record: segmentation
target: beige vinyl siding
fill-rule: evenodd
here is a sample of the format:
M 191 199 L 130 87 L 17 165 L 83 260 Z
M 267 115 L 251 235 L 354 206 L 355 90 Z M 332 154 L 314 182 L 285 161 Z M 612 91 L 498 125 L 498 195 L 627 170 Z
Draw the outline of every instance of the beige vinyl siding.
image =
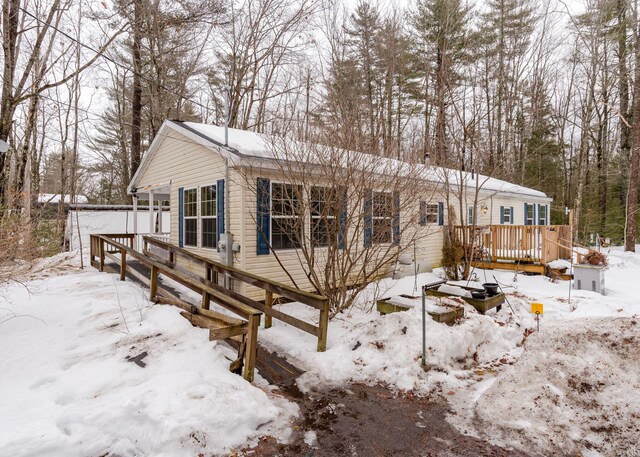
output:
M 225 160 L 216 152 L 194 142 L 174 130 L 169 130 L 169 134 L 164 138 L 138 181 L 138 187 L 143 187 L 149 185 L 170 185 L 171 202 L 170 200 L 171 214 L 170 239 L 171 243 L 178 245 L 179 235 L 178 206 L 179 202 L 178 191 L 180 187 L 188 188 L 216 184 L 218 179 L 225 179 Z M 234 170 L 230 168 L 229 181 L 224 184 L 229 187 L 230 211 L 231 224 L 227 226 L 235 236 L 235 241 L 241 243 L 244 228 L 242 215 L 243 191 L 239 174 Z M 184 246 L 190 251 L 219 261 L 219 254 L 216 249 Z M 236 258 L 235 266 L 243 269 L 242 252 Z M 201 243 L 201 222 L 198 218 L 198 243 Z M 196 265 L 186 263 L 182 265 L 197 272 Z
M 258 275 L 287 284 L 294 284 L 303 289 L 310 290 L 310 284 L 301 257 L 301 252 L 296 250 L 282 250 L 277 252 L 279 261 L 273 253 L 266 255 L 256 255 L 257 240 L 255 178 L 259 176 L 278 181 L 273 172 L 261 171 L 248 172 L 243 169 L 230 168 L 229 181 L 225 183 L 230 192 L 230 221 L 225 221 L 241 249 L 234 257 L 234 266 Z M 173 130 L 168 130 L 169 134 L 161 141 L 152 159 L 138 181 L 138 187 L 170 184 L 171 204 L 171 243 L 178 245 L 178 189 L 215 184 L 217 180 L 225 178 L 225 160 L 215 151 L 201 145 Z M 401 200 L 413 202 L 400 217 L 401 231 L 406 231 L 399 241 L 408 254 L 413 255 L 413 245 L 407 246 L 407 241 L 412 238 L 411 230 L 419 230 L 416 246 L 418 260 L 425 260 L 434 268 L 441 265 L 444 226 L 440 226 L 436 223 L 419 226 L 420 199 L 435 204 L 446 199 L 436 191 L 419 199 L 414 192 L 400 195 Z M 514 224 L 522 224 L 524 203 L 548 203 L 549 200 L 500 197 L 494 195 L 481 195 L 479 205 L 486 204 L 490 211 L 485 215 L 479 214 L 478 224 L 500 224 L 500 206 L 514 206 Z M 264 291 L 250 286 L 236 286 L 237 290 L 254 299 L 264 300 Z M 219 261 L 217 250 L 188 247 L 190 251 Z M 348 227 L 348 241 L 363 243 L 362 227 L 357 229 Z M 196 264 L 183 263 L 185 267 L 196 270 Z M 465 203 L 474 204 L 471 194 Z M 460 206 L 451 200 L 457 212 Z M 406 227 L 407 221 L 413 221 L 412 227 Z M 363 209 L 350 207 L 349 212 Z M 445 203 L 445 225 L 448 217 Z M 198 226 L 199 239 L 202 227 Z
M 243 244 L 244 265 L 247 270 L 276 281 L 291 285 L 295 284 L 300 288 L 311 291 L 311 284 L 308 279 L 305 264 L 301 251 L 293 249 L 289 250 L 280 250 L 263 255 L 257 255 L 256 250 L 257 234 L 256 221 L 256 204 L 255 183 L 244 189 L 246 195 L 244 220 L 246 233 Z M 436 224 L 429 224 L 424 227 L 418 226 L 419 216 L 419 200 L 414 193 L 410 195 L 401 194 L 400 199 L 409 199 L 413 204 L 405 209 L 406 213 L 400 215 L 401 232 L 406 231 L 404 239 L 416 239 L 417 259 L 426 260 L 433 267 L 440 266 L 443 236 L 443 227 Z M 356 241 L 360 247 L 364 241 L 361 233 L 354 233 L 354 228 L 348 227 L 347 243 Z M 264 292 L 249 285 L 245 290 L 246 294 L 253 299 L 260 300 L 264 299 Z M 278 182 L 278 177 L 266 172 L 254 174 L 251 179 L 253 184 L 258 176 Z M 413 244 L 407 247 L 401 236 L 400 244 L 408 253 L 413 254 Z M 436 204 L 441 198 L 434 195 L 429 195 L 425 197 L 428 202 Z M 322 261 L 316 259 L 317 268 L 322 268 Z M 406 227 L 407 221 L 414 221 L 413 227 Z M 411 232 L 415 229 L 419 230 L 419 234 L 414 237 Z M 349 207 L 348 212 L 356 211 L 356 208 Z

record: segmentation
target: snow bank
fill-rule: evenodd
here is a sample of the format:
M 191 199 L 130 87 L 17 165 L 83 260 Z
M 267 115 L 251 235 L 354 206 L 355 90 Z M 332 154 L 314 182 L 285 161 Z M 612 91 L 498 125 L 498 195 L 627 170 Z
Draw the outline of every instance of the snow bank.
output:
M 173 307 L 148 304 L 144 291 L 132 283 L 115 281 L 115 275 L 86 272 L 28 282 L 26 286 L 7 284 L 0 299 L 0 346 L 3 350 L 0 366 L 0 405 L 0 456 L 192 456 L 200 454 L 223 453 L 263 434 L 287 438 L 289 417 L 297 412 L 297 407 L 270 392 L 250 384 L 228 371 L 229 359 L 235 355 L 223 345 L 208 341 L 208 331 L 194 328 Z M 127 359 L 145 354 L 142 367 Z
M 640 383 L 640 326 L 637 319 L 613 318 L 592 318 L 550 324 L 527 340 L 523 356 L 510 370 L 505 372 L 479 399 L 476 410 L 482 428 L 488 436 L 551 455 L 578 455 L 583 452 L 595 450 L 605 455 L 626 456 L 637 455 L 637 446 L 640 439 L 640 398 L 637 394 Z
M 287 354 L 294 363 L 307 371 L 299 381 L 299 385 L 304 389 L 323 384 L 333 385 L 353 381 L 375 384 L 383 383 L 402 390 L 416 389 L 426 393 L 445 380 L 454 384 L 460 384 L 456 378 L 461 370 L 467 370 L 480 364 L 494 360 L 517 348 L 523 340 L 524 325 L 519 326 L 512 320 L 503 322 L 499 316 L 480 315 L 470 305 L 465 308 L 466 317 L 453 327 L 434 322 L 428 315 L 426 321 L 426 363 L 432 370 L 426 373 L 420 366 L 422 351 L 422 334 L 421 311 L 419 306 L 409 310 L 381 316 L 376 312 L 368 313 L 361 309 L 353 309 L 337 316 L 332 320 L 329 329 L 327 350 L 323 353 L 316 352 L 315 338 L 283 323 L 276 321 L 271 329 L 261 331 L 260 337 L 265 344 L 282 354 Z M 317 311 L 293 303 L 279 306 L 281 310 L 309 321 L 317 321 Z M 447 299 L 427 299 L 427 307 L 437 309 L 439 303 L 461 304 Z

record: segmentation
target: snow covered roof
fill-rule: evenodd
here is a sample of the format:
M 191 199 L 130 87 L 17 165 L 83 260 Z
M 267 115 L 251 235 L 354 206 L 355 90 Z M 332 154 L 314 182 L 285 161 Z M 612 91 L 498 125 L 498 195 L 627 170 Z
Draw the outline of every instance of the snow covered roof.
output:
M 273 139 L 266 135 L 248 131 L 228 128 L 228 143 L 225 147 L 225 127 L 193 122 L 167 120 L 162 128 L 171 128 L 183 134 L 206 147 L 213 148 L 228 159 L 257 159 L 263 161 L 270 161 L 277 160 Z M 363 158 L 370 164 L 374 164 L 376 171 L 383 173 L 392 170 L 396 171 L 405 167 L 413 169 L 417 166 L 419 171 L 428 182 L 442 183 L 446 178 L 450 184 L 455 185 L 462 180 L 466 188 L 478 188 L 485 192 L 494 192 L 504 194 L 513 194 L 519 196 L 526 196 L 550 200 L 543 192 L 487 176 L 439 167 L 423 165 L 412 165 L 394 159 L 381 157 L 354 151 L 345 151 L 340 160 L 347 162 L 357 157 L 361 162 Z M 146 166 L 145 161 L 152 157 L 153 143 L 149 152 L 145 157 L 141 166 L 133 178 L 129 188 L 133 188 L 141 171 Z M 314 162 L 314 155 L 320 152 L 310 150 L 316 148 L 305 148 L 310 154 L 304 156 L 304 160 Z M 159 131 L 157 138 L 162 136 Z
M 39 193 L 38 198 L 38 203 L 59 203 L 61 199 L 60 194 Z M 83 195 L 75 195 L 73 201 L 71 201 L 71 195 L 64 195 L 64 203 L 88 203 L 88 198 Z

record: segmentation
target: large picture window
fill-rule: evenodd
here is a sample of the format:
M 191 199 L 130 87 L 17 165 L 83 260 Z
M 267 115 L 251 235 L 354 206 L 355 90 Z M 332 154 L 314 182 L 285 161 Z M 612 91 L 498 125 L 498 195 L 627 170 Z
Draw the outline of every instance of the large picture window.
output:
M 271 246 L 273 250 L 284 249 L 291 249 L 299 247 L 302 236 L 302 225 L 300 219 L 301 206 L 300 197 L 301 199 L 302 186 L 298 185 L 279 183 L 272 183 L 271 186 Z
M 336 188 L 324 187 L 312 187 L 309 195 L 310 211 L 311 242 L 314 247 L 324 247 L 337 240 L 337 236 L 339 229 L 339 222 L 341 203 L 339 193 Z
M 216 185 L 211 185 L 209 186 L 204 186 L 200 188 L 200 205 L 201 211 L 200 215 L 201 219 L 201 247 L 206 248 L 217 248 L 217 242 L 216 195 Z
M 377 244 L 386 243 L 391 243 L 392 239 L 393 209 L 393 196 L 391 193 L 379 192 L 373 192 L 372 221 L 372 241 Z
M 184 242 L 185 246 L 197 247 L 197 229 L 198 225 L 197 200 L 198 196 L 197 189 L 184 189 L 184 206 L 183 210 L 184 224 Z

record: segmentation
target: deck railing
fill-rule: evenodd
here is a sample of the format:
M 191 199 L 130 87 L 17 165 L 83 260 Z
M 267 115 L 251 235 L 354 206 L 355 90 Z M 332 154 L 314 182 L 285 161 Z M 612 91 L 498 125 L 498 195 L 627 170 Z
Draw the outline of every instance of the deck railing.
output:
M 487 226 L 455 226 L 455 232 L 457 239 L 469 246 L 473 245 L 474 260 L 487 260 L 493 262 L 501 261 L 523 262 L 544 264 L 560 258 L 569 258 L 571 254 L 571 231 L 569 225 L 489 225 Z
M 187 312 L 182 314 L 191 320 L 193 324 L 210 328 L 210 339 L 223 339 L 242 337 L 241 353 L 244 358 L 244 378 L 252 382 L 257 352 L 257 336 L 261 315 L 265 313 L 265 328 L 269 328 L 275 318 L 317 337 L 317 351 L 326 351 L 329 310 L 329 298 L 303 291 L 220 263 L 193 253 L 151 236 L 143 236 L 143 252 L 136 251 L 133 247 L 134 234 L 112 234 L 108 235 L 90 235 L 90 257 L 92 265 L 102 271 L 107 267 L 120 274 L 120 280 L 124 280 L 128 272 L 150 287 L 150 301 L 177 305 Z M 274 294 L 319 309 L 319 321 L 317 326 L 273 308 Z M 158 275 L 162 274 L 201 295 L 200 306 L 192 305 L 175 296 L 159 289 Z M 262 289 L 266 292 L 264 304 L 249 298 L 233 290 L 232 281 L 239 281 Z M 127 269 L 127 257 L 136 259 L 149 269 L 149 278 L 132 268 Z M 211 301 L 244 319 L 240 320 L 210 310 Z M 181 264 L 204 266 L 205 275 L 201 276 Z M 106 258 L 116 264 L 106 264 Z

